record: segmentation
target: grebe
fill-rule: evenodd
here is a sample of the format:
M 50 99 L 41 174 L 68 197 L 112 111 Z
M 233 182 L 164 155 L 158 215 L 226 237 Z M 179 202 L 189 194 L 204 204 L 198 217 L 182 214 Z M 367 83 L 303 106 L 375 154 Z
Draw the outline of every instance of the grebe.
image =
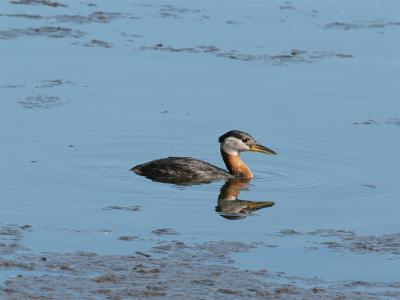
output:
M 239 178 L 247 178 L 251 179 L 253 175 L 250 169 L 240 158 L 240 152 L 246 151 L 259 152 L 267 154 L 277 154 L 274 151 L 258 143 L 250 134 L 237 130 L 232 130 L 219 137 L 220 149 L 222 157 L 229 172 L 203 161 L 188 157 L 170 157 L 151 161 L 140 165 L 135 166 L 130 170 L 138 174 L 156 181 L 179 184 L 187 184 L 204 183 L 222 179 Z

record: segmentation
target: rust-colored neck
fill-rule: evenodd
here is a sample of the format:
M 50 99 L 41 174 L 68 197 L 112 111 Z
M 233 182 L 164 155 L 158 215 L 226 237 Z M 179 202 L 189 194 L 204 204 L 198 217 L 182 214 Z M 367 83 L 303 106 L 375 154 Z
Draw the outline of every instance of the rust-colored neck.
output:
M 225 152 L 221 149 L 221 154 L 227 168 L 232 175 L 236 177 L 247 178 L 253 178 L 253 175 L 251 171 L 247 165 L 242 161 L 239 155 L 240 154 L 229 154 Z

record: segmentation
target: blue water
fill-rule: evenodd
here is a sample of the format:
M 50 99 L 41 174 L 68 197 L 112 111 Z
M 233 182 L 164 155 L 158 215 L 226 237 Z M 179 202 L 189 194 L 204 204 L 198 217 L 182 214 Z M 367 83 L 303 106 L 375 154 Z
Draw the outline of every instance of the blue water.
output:
M 266 236 L 288 227 L 303 232 L 323 228 L 354 230 L 362 235 L 399 232 L 399 127 L 395 122 L 399 117 L 399 4 L 395 1 L 333 2 L 292 1 L 289 8 L 279 8 L 288 4 L 278 1 L 191 2 L 171 1 L 167 3 L 186 10 L 162 6 L 165 2 L 96 1 L 97 7 L 86 6 L 86 2 L 75 1 L 65 8 L 0 3 L 2 30 L 47 26 L 71 28 L 87 33 L 81 38 L 51 38 L 43 36 L 23 36 L 1 40 L 1 188 L 1 223 L 6 224 L 32 224 L 32 232 L 26 234 L 24 244 L 36 252 L 85 250 L 103 253 L 128 253 L 148 246 L 152 229 L 171 227 L 181 235 L 170 237 L 190 243 L 217 240 L 282 242 Z M 218 136 L 233 128 L 247 131 L 263 144 L 277 151 L 279 156 L 246 153 L 242 156 L 256 175 L 249 188 L 240 194 L 240 199 L 275 202 L 275 206 L 258 211 L 244 219 L 236 221 L 226 220 L 214 211 L 222 182 L 196 186 L 183 187 L 153 182 L 128 171 L 134 165 L 166 156 L 192 156 L 223 167 L 219 153 Z M 294 240 L 275 248 L 260 248 L 236 258 L 242 268 L 266 268 L 298 275 L 317 276 L 330 280 L 351 279 L 387 281 L 399 279 L 398 261 L 388 261 L 388 255 L 338 253 L 327 250 L 308 252 L 303 249 L 303 242 Z M 241 53 L 259 57 L 246 61 L 218 56 L 214 54 L 145 49 L 160 43 L 175 49 L 202 45 L 219 47 L 221 53 Z M 66 14 L 87 15 L 94 11 L 117 12 L 124 15 L 106 23 L 59 22 L 54 16 Z M 257 55 L 273 56 L 290 53 L 294 49 L 308 51 L 307 59 L 278 62 Z M 141 205 L 141 212 L 102 210 L 109 205 L 128 206 Z M 111 48 L 83 47 L 94 38 L 113 44 Z M 144 240 L 131 244 L 117 238 L 125 234 L 138 235 Z M 349 30 L 324 27 L 334 22 L 359 25 Z M 38 20 L 7 16 L 16 13 L 36 14 L 46 17 Z M 36 107 L 26 105 L 27 97 L 43 96 Z M 61 79 L 63 84 L 44 88 L 47 80 Z M 377 124 L 357 124 L 373 119 Z M 47 97 L 60 97 L 55 101 L 46 101 Z

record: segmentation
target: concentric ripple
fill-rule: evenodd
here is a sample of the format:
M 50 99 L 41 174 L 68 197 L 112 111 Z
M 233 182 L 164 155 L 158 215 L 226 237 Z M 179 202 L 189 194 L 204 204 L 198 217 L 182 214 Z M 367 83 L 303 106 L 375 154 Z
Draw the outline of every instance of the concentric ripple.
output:
M 281 155 L 268 160 L 257 158 L 254 169 L 255 178 L 254 183 L 258 185 L 263 184 L 267 185 L 269 191 L 300 195 L 309 197 L 313 196 L 318 197 L 324 196 L 335 197 L 342 197 L 345 195 L 351 197 L 357 195 L 364 195 L 366 191 L 364 184 L 369 183 L 368 174 L 368 170 L 374 166 L 370 163 L 348 155 L 341 155 L 339 150 L 335 154 L 299 151 L 295 149 L 279 151 Z

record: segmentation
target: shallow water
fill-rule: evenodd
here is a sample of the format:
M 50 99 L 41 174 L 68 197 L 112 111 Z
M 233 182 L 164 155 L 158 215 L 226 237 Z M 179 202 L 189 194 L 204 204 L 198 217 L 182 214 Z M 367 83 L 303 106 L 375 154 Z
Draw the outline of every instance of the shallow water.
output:
M 319 237 L 278 237 L 279 231 L 287 228 L 302 232 L 328 228 L 351 230 L 363 235 L 399 233 L 399 4 L 390 0 L 383 5 L 376 1 L 363 2 L 362 11 L 357 3 L 277 2 L 215 2 L 187 3 L 172 0 L 169 7 L 160 2 L 129 3 L 121 1 L 118 5 L 103 1 L 94 7 L 85 2 L 74 2 L 65 7 L 1 3 L 1 18 L 1 219 L 3 224 L 31 224 L 33 229 L 24 239 L 24 244 L 36 253 L 47 251 L 64 252 L 83 250 L 106 254 L 126 254 L 149 247 L 158 238 L 151 235 L 151 231 L 160 228 L 173 228 L 179 235 L 161 237 L 195 243 L 222 240 L 265 243 L 247 253 L 238 253 L 235 258 L 240 268 L 267 269 L 329 280 L 350 280 L 395 281 L 400 279 L 398 257 L 389 253 L 362 253 L 324 248 L 308 250 L 309 243 L 318 243 Z M 217 142 L 218 136 L 231 129 L 247 131 L 261 143 L 277 151 L 278 157 L 244 152 L 243 157 L 254 172 L 255 177 L 247 188 L 240 193 L 239 200 L 274 201 L 274 206 L 256 211 L 246 218 L 234 221 L 221 217 L 215 210 L 222 182 L 184 187 L 154 182 L 128 171 L 134 165 L 165 156 L 192 156 L 223 167 Z M 142 240 L 129 242 L 118 240 L 121 235 L 138 235 Z M 97 11 L 117 13 L 96 20 L 92 13 Z M 111 206 L 140 206 L 140 210 L 106 209 Z M 54 38 L 44 26 L 51 26 L 61 36 Z M 62 31 L 59 27 L 75 30 L 75 36 Z M 93 16 L 78 21 L 70 15 Z M 41 17 L 29 18 L 17 14 L 29 14 Z

